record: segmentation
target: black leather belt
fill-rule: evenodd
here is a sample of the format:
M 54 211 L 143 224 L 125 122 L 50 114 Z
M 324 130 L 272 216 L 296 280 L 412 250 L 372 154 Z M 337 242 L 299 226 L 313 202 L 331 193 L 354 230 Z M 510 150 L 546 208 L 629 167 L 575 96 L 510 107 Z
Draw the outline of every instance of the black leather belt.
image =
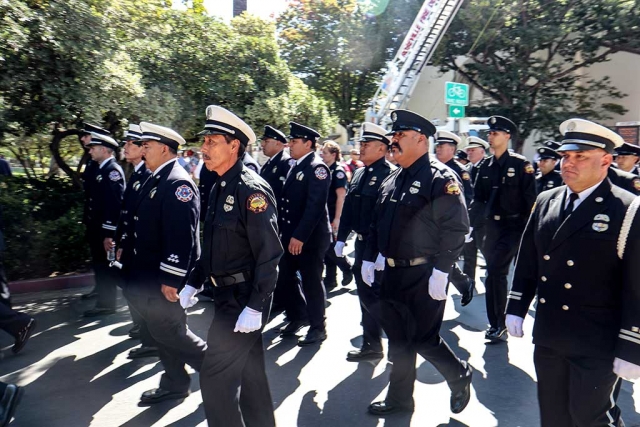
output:
M 246 282 L 250 280 L 250 274 L 247 272 L 241 272 L 232 275 L 224 276 L 210 276 L 212 283 L 214 287 L 222 287 L 231 286 L 235 284 L 238 284 Z
M 493 215 L 492 218 L 493 220 L 498 221 L 506 219 L 515 219 L 520 217 L 520 214 L 514 214 L 512 215 Z
M 406 259 L 400 259 L 386 258 L 386 263 L 391 267 L 410 267 L 422 265 L 429 263 L 430 257 L 416 257 L 418 258 Z

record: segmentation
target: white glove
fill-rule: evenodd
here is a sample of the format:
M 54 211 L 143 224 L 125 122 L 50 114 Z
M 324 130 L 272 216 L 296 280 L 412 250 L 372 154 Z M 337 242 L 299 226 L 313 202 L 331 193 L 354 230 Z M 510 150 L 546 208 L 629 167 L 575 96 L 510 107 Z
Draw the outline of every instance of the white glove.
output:
M 260 329 L 262 325 L 262 313 L 246 306 L 239 316 L 235 326 L 234 332 L 248 333 L 253 332 Z
M 343 250 L 345 246 L 345 243 L 340 241 L 337 241 L 334 247 L 334 251 L 336 256 L 340 258 L 344 257 L 343 256 Z
M 198 300 L 196 296 L 199 290 L 187 284 L 179 293 L 180 303 L 183 309 L 189 308 L 197 304 Z
M 640 366 L 615 357 L 613 365 L 613 372 L 620 377 L 622 377 L 628 380 L 632 380 L 640 378 Z
M 509 314 L 506 314 L 506 325 L 509 335 L 516 337 L 523 337 L 523 323 L 524 319 L 521 317 Z
M 465 243 L 468 243 L 474 240 L 472 236 L 471 238 L 471 235 L 473 231 L 473 227 L 470 227 L 469 229 L 469 233 L 465 235 Z
M 362 279 L 364 283 L 371 287 L 375 279 L 375 263 L 368 261 L 363 261 L 361 269 L 361 273 Z
M 448 274 L 440 271 L 434 268 L 431 276 L 429 279 L 429 293 L 431 297 L 435 300 L 446 300 L 447 296 Z
M 386 259 L 381 253 L 379 253 L 375 262 L 375 267 L 374 267 L 376 271 L 382 271 L 385 269 Z

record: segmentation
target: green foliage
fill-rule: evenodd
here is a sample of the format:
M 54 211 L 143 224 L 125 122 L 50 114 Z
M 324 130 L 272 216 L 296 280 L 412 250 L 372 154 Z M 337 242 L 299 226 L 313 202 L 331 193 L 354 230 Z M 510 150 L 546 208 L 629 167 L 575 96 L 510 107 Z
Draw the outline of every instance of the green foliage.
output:
M 588 66 L 609 60 L 610 55 L 618 51 L 631 49 L 640 37 L 640 12 L 635 1 L 592 0 L 530 1 L 476 0 L 465 4 L 456 17 L 441 45 L 434 62 L 443 71 L 454 70 L 481 92 L 486 99 L 467 108 L 468 115 L 504 114 L 520 125 L 520 134 L 516 142 L 516 149 L 520 149 L 525 139 L 535 130 L 541 131 L 541 137 L 556 136 L 558 124 L 569 117 L 576 116 L 602 121 L 625 111 L 620 105 L 600 102 L 603 97 L 620 98 L 625 96 L 611 85 L 608 78 L 596 80 L 589 76 Z
M 4 264 L 9 280 L 16 280 L 43 277 L 87 269 L 90 255 L 84 237 L 85 228 L 82 223 L 83 197 L 67 179 L 30 180 L 23 178 L 4 178 L 0 184 L 0 205 L 2 209 L 3 231 L 7 247 L 4 255 Z

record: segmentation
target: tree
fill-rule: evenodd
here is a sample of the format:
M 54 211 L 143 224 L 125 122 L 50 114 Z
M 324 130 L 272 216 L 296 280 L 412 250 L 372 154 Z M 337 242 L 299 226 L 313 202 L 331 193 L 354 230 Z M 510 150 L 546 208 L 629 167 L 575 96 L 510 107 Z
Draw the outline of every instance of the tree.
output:
M 434 62 L 444 72 L 453 70 L 484 95 L 484 100 L 472 104 L 468 111 L 470 115 L 486 116 L 493 114 L 505 115 L 519 125 L 519 134 L 514 140 L 516 151 L 521 151 L 525 139 L 535 131 L 539 131 L 541 137 L 556 136 L 558 124 L 568 118 L 578 116 L 595 120 L 603 120 L 626 111 L 618 104 L 600 102 L 603 97 L 620 98 L 625 96 L 610 84 L 609 78 L 592 79 L 587 71 L 590 65 L 608 60 L 612 54 L 635 44 L 640 31 L 638 10 L 633 1 L 593 0 L 519 0 L 515 1 L 493 0 L 479 0 L 468 3 L 461 9 L 440 46 Z
M 296 0 L 277 20 L 282 55 L 292 69 L 303 81 L 331 103 L 333 112 L 339 117 L 340 124 L 346 127 L 351 124 L 362 120 L 368 102 L 374 94 L 381 79 L 386 62 L 392 58 L 422 3 L 417 0 L 380 0 L 367 3 L 356 0 Z

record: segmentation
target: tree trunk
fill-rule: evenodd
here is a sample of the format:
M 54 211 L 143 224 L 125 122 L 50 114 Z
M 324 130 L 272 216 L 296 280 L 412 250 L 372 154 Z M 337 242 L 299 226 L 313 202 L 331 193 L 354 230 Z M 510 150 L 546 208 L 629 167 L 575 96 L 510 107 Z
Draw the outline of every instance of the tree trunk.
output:
M 60 144 L 62 140 L 68 136 L 76 136 L 80 134 L 80 130 L 76 129 L 70 129 L 63 132 L 55 130 L 54 132 L 52 141 L 49 146 L 53 157 L 60 168 L 71 178 L 73 182 L 79 189 L 83 189 L 83 187 L 79 172 L 74 171 L 63 159 L 60 153 Z

